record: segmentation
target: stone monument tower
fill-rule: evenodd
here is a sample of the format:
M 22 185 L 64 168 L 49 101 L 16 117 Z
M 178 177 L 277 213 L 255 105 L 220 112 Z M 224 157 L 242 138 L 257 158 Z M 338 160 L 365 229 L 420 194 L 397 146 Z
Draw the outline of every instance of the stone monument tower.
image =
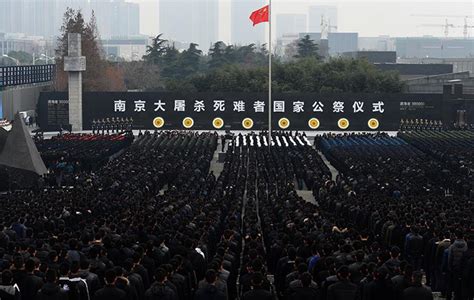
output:
M 81 34 L 77 33 L 68 33 L 68 56 L 64 57 L 64 71 L 68 72 L 68 81 L 69 103 L 69 121 L 73 131 L 80 131 L 83 129 L 82 106 L 82 74 L 86 69 L 86 58 L 81 55 Z

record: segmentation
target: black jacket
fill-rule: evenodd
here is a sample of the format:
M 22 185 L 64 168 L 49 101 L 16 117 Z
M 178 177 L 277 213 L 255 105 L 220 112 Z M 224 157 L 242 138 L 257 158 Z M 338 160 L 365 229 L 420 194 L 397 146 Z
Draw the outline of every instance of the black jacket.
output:
M 465 252 L 461 261 L 462 271 L 462 282 L 463 286 L 466 286 L 470 292 L 474 294 L 474 249 L 471 249 L 466 252 Z
M 254 289 L 247 292 L 243 295 L 243 300 L 272 300 L 272 293 L 264 289 Z
M 68 300 L 68 293 L 64 290 L 61 289 L 58 285 L 51 283 L 47 283 L 43 285 L 43 286 L 38 292 L 37 296 L 36 296 L 35 300 Z
M 20 293 L 19 288 L 15 285 L 0 285 L 0 299 L 5 300 L 19 300 L 20 298 Z
M 126 292 L 114 286 L 110 286 L 108 285 L 103 288 L 98 290 L 94 295 L 94 300 L 127 300 L 127 297 Z
M 293 293 L 290 294 L 288 299 L 291 300 L 315 300 L 319 299 L 319 294 L 317 289 L 310 287 L 300 287 L 293 290 Z
M 92 272 L 88 271 L 83 271 L 80 273 L 80 277 L 86 281 L 89 292 L 90 295 L 94 295 L 96 291 L 100 289 L 101 287 L 101 283 L 99 278 L 98 275 Z
M 364 295 L 364 300 L 378 300 L 382 299 L 387 300 L 395 300 L 396 298 L 395 289 L 394 291 L 393 285 L 391 280 L 374 280 L 367 285 Z
M 417 286 L 412 286 L 404 290 L 403 295 L 403 300 L 433 300 L 433 296 L 431 291 L 429 288 L 419 285 Z
M 42 288 L 43 284 L 43 280 L 39 277 L 33 274 L 27 274 L 20 289 L 22 294 L 22 299 L 28 300 L 33 299 L 35 298 L 39 290 Z
M 195 295 L 195 300 L 226 300 L 227 298 L 225 294 L 219 289 L 215 286 L 210 284 L 207 284 L 207 285 L 203 287 L 198 289 Z
M 151 286 L 145 293 L 145 299 L 148 300 L 176 300 L 179 298 L 178 297 L 174 291 L 169 287 L 165 284 L 164 284 L 156 282 L 151 285 Z
M 354 300 L 356 299 L 358 287 L 354 284 L 352 283 L 348 280 L 343 280 L 335 283 L 329 286 L 327 292 L 327 300 Z

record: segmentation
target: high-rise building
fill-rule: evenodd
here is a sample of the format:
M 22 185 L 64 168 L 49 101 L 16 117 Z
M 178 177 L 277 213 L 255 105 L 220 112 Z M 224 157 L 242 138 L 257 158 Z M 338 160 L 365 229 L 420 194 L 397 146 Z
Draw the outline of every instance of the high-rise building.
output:
M 17 18 L 22 19 L 22 11 L 17 10 L 23 6 L 21 4 L 22 0 L 15 1 L 13 0 L 4 0 L 0 2 L 0 32 L 21 32 L 23 28 L 22 29 L 22 24 L 18 23 L 15 30 L 15 25 L 13 21 L 13 15 Z
M 244 45 L 252 43 L 257 44 L 263 44 L 267 42 L 265 34 L 265 24 L 260 24 L 254 27 L 249 19 L 250 13 L 262 7 L 258 7 L 258 2 L 254 1 L 242 0 L 233 0 L 231 3 L 231 43 L 236 44 Z
M 403 58 L 472 58 L 474 55 L 474 39 L 458 39 L 454 38 L 450 39 L 433 37 L 409 37 L 405 38 L 395 38 L 395 41 L 397 56 Z
M 103 38 L 137 36 L 140 32 L 139 27 L 139 21 L 140 17 L 139 10 L 139 5 L 135 3 L 125 2 L 125 0 L 91 0 L 90 4 L 91 10 L 93 10 L 96 17 L 100 36 Z
M 21 33 L 31 36 L 42 36 L 46 38 L 51 38 L 60 34 L 60 30 L 63 22 L 63 17 L 67 9 L 70 8 L 77 10 L 81 10 L 85 20 L 89 20 L 92 11 L 94 9 L 97 20 L 99 32 L 107 37 L 112 36 L 131 36 L 139 34 L 139 8 L 138 4 L 126 2 L 125 0 L 89 0 L 57 0 L 0 0 L 0 32 L 11 33 Z
M 309 6 L 309 11 L 308 32 L 321 32 L 322 28 L 321 24 L 322 18 L 332 27 L 329 31 L 336 31 L 334 30 L 338 25 L 338 14 L 336 6 L 321 5 Z
M 305 14 L 278 14 L 276 20 L 276 37 L 279 38 L 285 35 L 290 35 L 297 34 L 301 32 L 307 32 L 307 18 Z
M 203 0 L 199 1 L 189 0 L 160 0 L 159 5 L 160 9 L 159 28 L 165 39 L 175 41 L 191 43 L 191 42 L 199 44 L 199 48 L 204 51 L 208 50 L 211 44 L 217 41 L 218 33 L 218 0 Z
M 309 35 L 310 39 L 319 45 L 320 49 L 328 47 L 328 52 L 330 56 L 339 56 L 346 52 L 357 51 L 358 47 L 358 33 L 352 32 L 333 32 L 329 33 L 327 39 L 321 39 L 321 33 L 317 32 L 318 33 L 305 32 L 307 33 L 300 33 L 299 36 L 301 38 L 306 37 L 304 36 Z M 327 43 L 327 45 L 324 44 Z

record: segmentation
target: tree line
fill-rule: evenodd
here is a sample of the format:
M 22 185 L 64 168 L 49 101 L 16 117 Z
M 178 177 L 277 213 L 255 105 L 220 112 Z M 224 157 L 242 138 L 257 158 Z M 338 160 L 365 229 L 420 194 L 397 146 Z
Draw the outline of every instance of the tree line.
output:
M 100 45 L 94 14 L 88 24 L 84 21 L 81 12 L 68 9 L 64 17 L 64 22 L 56 53 L 59 73 L 57 89 L 67 89 L 66 75 L 62 70 L 62 58 L 67 52 L 67 32 L 82 32 L 82 44 L 83 54 L 87 59 L 87 70 L 84 75 L 84 91 L 118 91 L 131 90 L 154 91 L 205 92 L 265 92 L 268 87 L 268 50 L 266 45 L 228 45 L 221 41 L 215 42 L 205 54 L 198 45 L 192 42 L 186 50 L 180 51 L 161 34 L 153 38 L 151 45 L 147 47 L 147 51 L 142 61 L 124 62 L 111 62 L 107 61 Z M 296 42 L 296 53 L 289 61 L 273 54 L 272 86 L 275 92 L 400 92 L 403 86 L 399 79 L 398 73 L 380 71 L 367 61 L 342 58 L 333 58 L 325 61 L 319 56 L 318 46 L 308 35 Z

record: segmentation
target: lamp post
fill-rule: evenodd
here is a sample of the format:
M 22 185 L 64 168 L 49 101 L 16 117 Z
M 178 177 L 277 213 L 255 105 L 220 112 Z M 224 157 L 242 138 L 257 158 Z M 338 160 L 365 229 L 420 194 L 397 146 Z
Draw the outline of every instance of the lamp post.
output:
M 21 65 L 20 64 L 19 60 L 9 56 L 7 54 L 3 54 L 2 57 L 8 58 L 14 61 L 16 65 L 17 66 Z
M 40 57 L 42 57 L 46 59 L 46 63 L 47 65 L 50 59 L 54 61 L 54 58 L 52 57 L 50 57 L 44 54 L 41 54 Z

